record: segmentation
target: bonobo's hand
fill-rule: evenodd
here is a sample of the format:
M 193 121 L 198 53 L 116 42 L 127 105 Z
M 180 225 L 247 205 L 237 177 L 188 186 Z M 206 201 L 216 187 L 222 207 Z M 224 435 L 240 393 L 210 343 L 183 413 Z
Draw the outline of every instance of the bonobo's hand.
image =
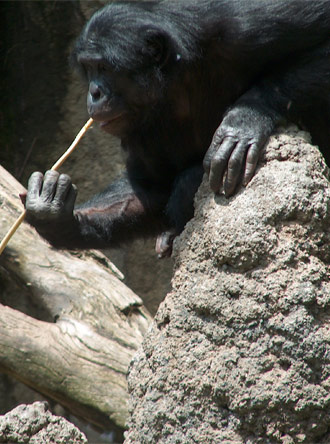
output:
M 250 106 L 244 105 L 240 105 L 230 110 L 226 115 L 214 136 L 210 147 L 205 156 L 203 165 L 206 172 L 209 176 L 210 187 L 215 193 L 219 193 L 223 189 L 226 196 L 230 196 L 234 193 L 237 186 L 242 179 L 243 185 L 247 185 L 251 179 L 255 171 L 260 154 L 264 146 L 274 127 L 274 121 L 271 115 L 268 115 Z M 226 176 L 224 180 L 225 172 Z
M 36 226 L 41 225 L 48 222 L 53 223 L 65 222 L 73 219 L 73 209 L 77 193 L 75 185 L 73 185 L 69 176 L 65 174 L 60 174 L 55 171 L 51 170 L 46 172 L 44 176 L 39 172 L 34 172 L 29 179 L 27 194 L 25 200 L 25 206 L 27 211 L 26 218 L 29 223 Z

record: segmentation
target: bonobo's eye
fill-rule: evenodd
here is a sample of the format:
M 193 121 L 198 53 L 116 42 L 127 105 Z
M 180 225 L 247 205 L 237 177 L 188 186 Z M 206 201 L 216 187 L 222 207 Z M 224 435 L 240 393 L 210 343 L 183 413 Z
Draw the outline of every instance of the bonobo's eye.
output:
M 109 66 L 106 64 L 102 62 L 103 63 L 99 63 L 98 66 L 98 72 L 100 73 L 104 73 L 108 71 L 109 71 Z
M 83 79 L 88 80 L 90 76 L 91 68 L 91 66 L 89 62 L 85 60 L 79 59 L 78 58 L 78 62 L 77 66 L 79 73 L 83 78 Z
M 79 74 L 83 77 L 81 78 L 88 79 L 88 70 L 85 64 L 81 63 L 80 62 L 78 66 L 77 64 L 77 67 Z
M 164 66 L 168 60 L 170 55 L 170 43 L 168 37 L 164 32 L 160 30 L 148 29 L 146 32 L 144 42 L 145 40 L 145 45 L 141 51 L 143 55 L 149 58 L 155 63 L 160 66 Z

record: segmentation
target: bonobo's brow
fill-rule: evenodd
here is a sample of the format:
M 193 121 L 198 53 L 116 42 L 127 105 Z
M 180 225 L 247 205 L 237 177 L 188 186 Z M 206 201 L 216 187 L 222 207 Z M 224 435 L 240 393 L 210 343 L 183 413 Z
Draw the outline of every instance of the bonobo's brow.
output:
M 82 54 L 81 52 L 77 58 L 78 63 L 83 64 L 101 64 L 99 63 L 105 64 L 109 64 L 107 60 L 101 55 L 97 55 L 86 52 L 85 53 L 83 52 Z

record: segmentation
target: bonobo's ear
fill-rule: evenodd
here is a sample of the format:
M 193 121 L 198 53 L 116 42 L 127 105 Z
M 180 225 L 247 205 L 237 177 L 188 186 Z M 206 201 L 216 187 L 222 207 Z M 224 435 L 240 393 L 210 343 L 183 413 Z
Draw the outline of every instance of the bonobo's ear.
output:
M 142 50 L 143 55 L 151 57 L 150 58 L 153 62 L 159 66 L 164 66 L 168 61 L 173 51 L 171 41 L 167 33 L 161 30 L 157 29 L 147 29 L 144 34 L 144 46 Z

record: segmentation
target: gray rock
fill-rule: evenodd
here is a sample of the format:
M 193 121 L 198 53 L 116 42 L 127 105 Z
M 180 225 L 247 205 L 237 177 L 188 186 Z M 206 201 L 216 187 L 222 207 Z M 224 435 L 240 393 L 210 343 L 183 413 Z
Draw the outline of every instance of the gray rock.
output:
M 175 244 L 175 272 L 172 291 L 161 305 L 154 322 L 131 366 L 129 380 L 131 395 L 131 415 L 125 443 L 251 443 L 330 443 L 330 348 L 330 196 L 329 173 L 317 149 L 308 143 L 308 135 L 292 127 L 283 133 L 272 137 L 258 171 L 248 187 L 229 199 L 212 195 L 205 180 L 196 199 L 196 215 Z
M 86 437 L 72 424 L 64 418 L 54 415 L 49 411 L 47 402 L 36 402 L 30 405 L 23 404 L 17 407 L 5 415 L 0 416 L 0 443 L 5 443 L 10 444 L 14 443 L 27 444 L 48 444 L 52 443 L 61 444 L 83 444 L 87 443 Z

